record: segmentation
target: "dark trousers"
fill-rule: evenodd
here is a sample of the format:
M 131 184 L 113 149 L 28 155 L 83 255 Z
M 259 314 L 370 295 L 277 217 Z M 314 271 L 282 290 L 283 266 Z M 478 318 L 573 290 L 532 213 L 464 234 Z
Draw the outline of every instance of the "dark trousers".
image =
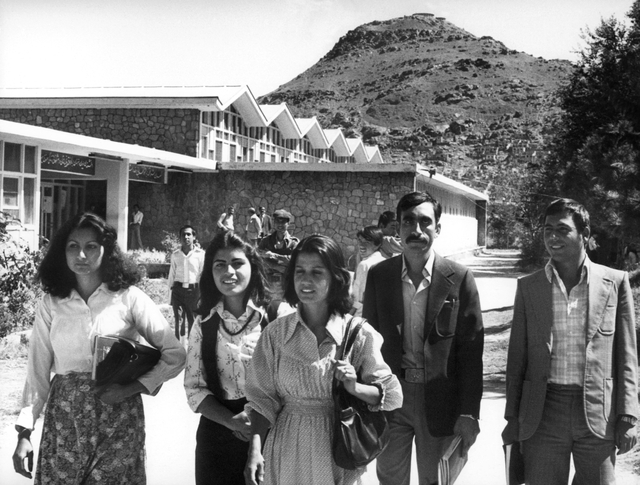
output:
M 176 338 L 180 339 L 180 334 L 184 335 L 185 333 L 184 319 L 186 319 L 188 324 L 188 333 L 190 333 L 194 320 L 194 316 L 193 312 L 197 307 L 199 296 L 198 284 L 191 288 L 182 288 L 181 283 L 175 282 L 172 288 L 171 299 L 171 304 L 174 312 L 175 330 Z M 180 321 L 180 310 L 183 314 L 183 322 Z M 182 327 L 180 332 L 180 326 Z
M 196 437 L 195 468 L 196 478 L 196 485 L 245 485 L 243 474 L 247 458 L 249 443 L 236 438 L 229 429 L 202 416 L 200 421 Z M 223 405 L 236 414 L 243 410 L 246 399 L 227 401 L 219 400 Z

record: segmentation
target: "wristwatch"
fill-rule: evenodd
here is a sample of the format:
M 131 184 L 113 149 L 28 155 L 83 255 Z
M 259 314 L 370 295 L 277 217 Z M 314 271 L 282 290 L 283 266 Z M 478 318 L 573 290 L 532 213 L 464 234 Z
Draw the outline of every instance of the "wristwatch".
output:
M 460 417 L 463 417 L 472 419 L 476 421 L 478 421 L 478 418 L 470 414 L 461 414 Z
M 620 415 L 619 420 L 629 424 L 634 427 L 637 422 L 638 418 L 628 415 Z

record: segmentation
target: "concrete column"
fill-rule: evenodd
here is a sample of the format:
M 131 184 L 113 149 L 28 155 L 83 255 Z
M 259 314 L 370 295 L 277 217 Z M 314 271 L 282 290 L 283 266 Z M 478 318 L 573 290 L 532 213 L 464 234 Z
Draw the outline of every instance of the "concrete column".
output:
M 105 179 L 107 183 L 106 218 L 107 223 L 116 228 L 118 236 L 118 243 L 123 251 L 127 250 L 128 228 L 128 201 L 129 179 L 129 160 L 114 160 L 96 159 L 96 178 Z

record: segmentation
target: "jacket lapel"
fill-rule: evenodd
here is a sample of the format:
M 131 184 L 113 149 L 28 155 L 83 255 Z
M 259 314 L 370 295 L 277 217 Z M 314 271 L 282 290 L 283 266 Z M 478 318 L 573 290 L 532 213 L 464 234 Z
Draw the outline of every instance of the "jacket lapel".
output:
M 390 306 L 387 308 L 392 308 L 396 310 L 394 313 L 392 321 L 396 331 L 400 334 L 403 335 L 404 319 L 404 302 L 402 292 L 402 285 L 403 287 L 402 277 L 403 255 L 392 258 L 394 263 L 389 280 L 389 300 Z
M 612 282 L 604 273 L 601 267 L 595 264 L 591 264 L 590 268 L 588 298 L 589 296 L 587 322 L 587 343 L 591 340 L 597 331 L 601 324 L 606 306 L 612 287 Z
M 433 268 L 433 273 L 431 279 L 427 304 L 424 333 L 425 339 L 429 334 L 438 314 L 439 314 L 453 284 L 453 282 L 449 277 L 455 273 L 447 261 L 436 253 Z
M 536 336 L 537 339 L 545 344 L 551 353 L 552 340 L 553 308 L 552 285 L 547 279 L 545 271 L 543 270 L 537 273 L 537 278 L 531 282 L 532 290 L 524 292 L 525 297 L 529 297 L 531 301 L 528 306 L 534 312 L 534 318 L 530 319 L 529 333 Z

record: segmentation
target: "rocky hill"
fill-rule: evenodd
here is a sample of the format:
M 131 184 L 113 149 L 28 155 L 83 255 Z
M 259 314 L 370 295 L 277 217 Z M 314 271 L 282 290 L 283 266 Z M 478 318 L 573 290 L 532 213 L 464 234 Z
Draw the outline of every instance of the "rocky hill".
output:
M 570 72 L 571 64 L 567 61 L 542 59 L 512 50 L 499 41 L 489 37 L 477 37 L 440 17 L 425 13 L 384 21 L 375 21 L 350 31 L 314 66 L 259 101 L 271 104 L 286 102 L 297 117 L 317 116 L 324 128 L 340 127 L 350 135 L 359 135 L 368 143 L 380 146 L 385 161 L 393 163 L 419 162 L 481 190 L 488 189 L 493 193 L 506 182 L 498 177 L 506 172 L 519 174 L 539 156 L 544 137 L 549 134 L 550 118 L 558 115 L 553 93 Z

